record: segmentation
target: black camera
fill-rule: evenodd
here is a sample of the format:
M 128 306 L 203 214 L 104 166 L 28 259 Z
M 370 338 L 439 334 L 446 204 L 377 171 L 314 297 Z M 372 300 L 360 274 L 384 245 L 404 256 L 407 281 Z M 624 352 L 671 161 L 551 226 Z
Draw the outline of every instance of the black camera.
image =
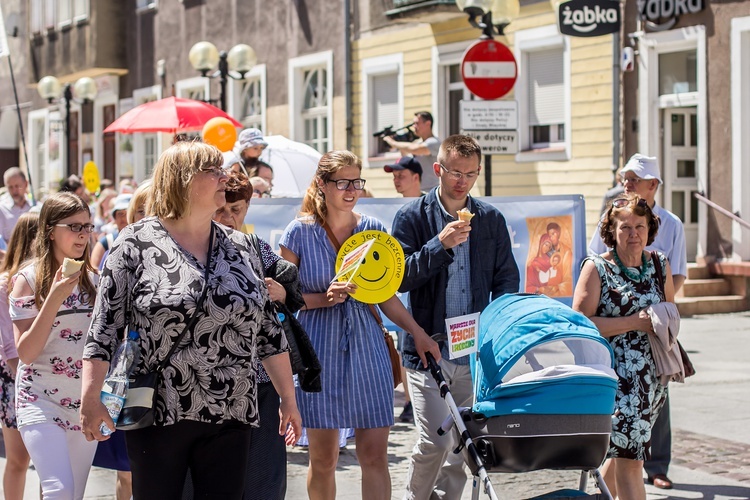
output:
M 377 132 L 373 133 L 373 137 L 378 137 L 382 138 L 388 136 L 392 136 L 396 141 L 403 142 L 411 142 L 417 139 L 416 134 L 412 131 L 412 126 L 411 124 L 395 130 L 393 126 L 389 126 Z

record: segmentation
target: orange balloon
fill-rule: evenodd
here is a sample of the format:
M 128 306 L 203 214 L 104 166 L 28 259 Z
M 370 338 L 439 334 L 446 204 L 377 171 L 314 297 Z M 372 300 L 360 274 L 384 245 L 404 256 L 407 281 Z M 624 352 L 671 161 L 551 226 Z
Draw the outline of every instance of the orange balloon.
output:
M 233 147 L 237 138 L 237 132 L 231 121 L 226 118 L 220 117 L 214 117 L 205 124 L 202 132 L 204 142 L 215 146 L 222 152 L 229 152 Z

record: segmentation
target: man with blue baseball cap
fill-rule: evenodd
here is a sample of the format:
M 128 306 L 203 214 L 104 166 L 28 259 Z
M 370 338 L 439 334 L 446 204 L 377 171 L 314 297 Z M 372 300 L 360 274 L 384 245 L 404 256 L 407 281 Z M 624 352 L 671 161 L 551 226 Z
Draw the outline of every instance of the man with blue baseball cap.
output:
M 402 156 L 397 163 L 384 166 L 385 172 L 392 173 L 393 177 L 394 186 L 397 192 L 405 197 L 418 197 L 425 194 L 420 188 L 423 171 L 421 164 L 417 159 L 411 156 Z

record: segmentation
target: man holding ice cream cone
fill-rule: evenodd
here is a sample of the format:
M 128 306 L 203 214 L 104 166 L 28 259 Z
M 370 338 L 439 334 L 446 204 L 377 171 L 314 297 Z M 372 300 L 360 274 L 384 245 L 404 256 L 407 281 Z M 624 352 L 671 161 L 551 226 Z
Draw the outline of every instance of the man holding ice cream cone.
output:
M 403 206 L 395 216 L 392 231 L 403 247 L 406 258 L 405 275 L 399 291 L 409 293 L 409 304 L 413 317 L 426 332 L 441 342 L 441 367 L 457 406 L 471 405 L 472 386 L 468 355 L 450 360 L 446 342 L 446 321 L 452 318 L 482 311 L 492 298 L 519 291 L 519 272 L 511 251 L 511 242 L 504 216 L 493 206 L 468 195 L 480 173 L 481 148 L 474 139 L 463 135 L 452 135 L 442 142 L 433 170 L 440 183 L 426 195 Z M 436 430 L 448 415 L 448 409 L 442 400 L 436 382 L 422 366 L 411 337 L 407 336 L 404 341 L 403 356 L 419 436 L 410 460 L 405 499 L 460 498 L 466 479 L 461 455 L 448 453 L 457 446 L 451 433 L 439 437 Z

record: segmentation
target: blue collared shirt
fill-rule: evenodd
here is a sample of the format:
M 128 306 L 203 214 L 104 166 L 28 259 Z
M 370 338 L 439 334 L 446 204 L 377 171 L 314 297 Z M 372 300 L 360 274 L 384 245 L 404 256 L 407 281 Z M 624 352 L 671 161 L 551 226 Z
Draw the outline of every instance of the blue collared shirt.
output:
M 471 313 L 473 311 L 470 274 L 470 239 L 452 248 L 454 255 L 453 261 L 448 268 L 448 277 L 446 293 L 446 319 Z M 449 360 L 449 353 L 447 343 L 441 348 L 441 355 L 445 359 L 459 365 L 469 365 L 469 355 L 455 359 Z M 441 209 L 442 223 L 441 230 L 449 223 L 456 220 L 444 207 L 438 195 L 437 200 Z M 473 211 L 472 199 L 469 195 L 466 207 L 469 211 Z

